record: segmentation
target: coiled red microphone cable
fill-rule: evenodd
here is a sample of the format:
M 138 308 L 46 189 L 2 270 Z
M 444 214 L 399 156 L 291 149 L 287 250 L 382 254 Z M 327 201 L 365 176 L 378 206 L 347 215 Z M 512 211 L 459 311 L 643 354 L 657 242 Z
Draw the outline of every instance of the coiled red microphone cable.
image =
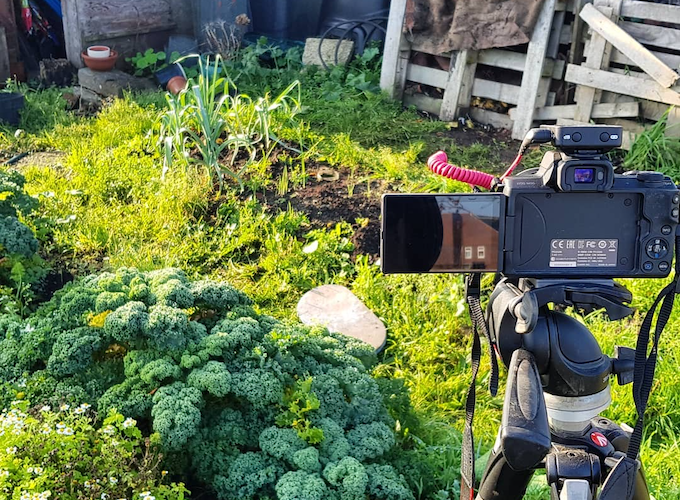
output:
M 432 172 L 454 180 L 456 180 L 487 189 L 490 189 L 495 179 L 493 175 L 477 171 L 463 168 L 447 163 L 448 159 L 446 153 L 441 150 L 430 156 L 427 162 L 428 166 Z
M 498 179 L 489 174 L 463 168 L 447 163 L 448 159 L 445 152 L 440 151 L 430 156 L 427 163 L 430 170 L 437 174 L 456 180 L 487 189 L 491 189 L 493 185 L 497 185 L 510 176 L 520 163 L 524 154 L 532 144 L 540 144 L 549 142 L 554 139 L 551 129 L 546 128 L 538 128 L 529 130 L 522 142 L 517 156 L 511 165 L 502 176 Z

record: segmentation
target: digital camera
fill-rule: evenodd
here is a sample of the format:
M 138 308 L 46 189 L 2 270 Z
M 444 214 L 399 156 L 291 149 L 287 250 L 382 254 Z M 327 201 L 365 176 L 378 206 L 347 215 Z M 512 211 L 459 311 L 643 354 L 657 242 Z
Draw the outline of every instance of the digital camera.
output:
M 385 194 L 382 200 L 381 266 L 384 273 L 460 272 L 499 272 L 508 277 L 567 278 L 665 277 L 669 274 L 674 253 L 675 234 L 680 208 L 680 192 L 670 178 L 661 173 L 644 171 L 615 174 L 613 166 L 606 153 L 621 146 L 621 127 L 603 126 L 559 127 L 539 129 L 540 142 L 552 142 L 555 149 L 546 153 L 539 167 L 506 178 L 492 187 L 492 193 L 450 194 Z

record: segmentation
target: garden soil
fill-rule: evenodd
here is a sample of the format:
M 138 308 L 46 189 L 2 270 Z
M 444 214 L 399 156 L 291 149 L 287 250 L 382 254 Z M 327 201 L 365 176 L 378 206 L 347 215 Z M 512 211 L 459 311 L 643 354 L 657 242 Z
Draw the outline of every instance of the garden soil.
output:
M 329 170 L 327 165 L 307 162 L 307 171 L 312 174 L 304 187 L 292 190 L 282 196 L 277 193 L 275 188 L 266 191 L 260 200 L 273 207 L 279 206 L 283 211 L 290 205 L 293 209 L 306 214 L 310 222 L 310 229 L 332 228 L 337 222 L 345 221 L 351 224 L 355 231 L 352 241 L 355 248 L 352 256 L 367 255 L 373 260 L 378 259 L 380 248 L 380 202 L 382 194 L 396 191 L 388 182 L 375 180 L 358 182 L 356 176 L 352 177 L 351 172 L 345 168 L 334 169 L 338 176 L 337 180 L 320 180 L 316 173 Z M 443 148 L 448 142 L 463 147 L 478 143 L 489 145 L 500 142 L 506 142 L 509 146 L 500 152 L 501 163 L 493 174 L 498 174 L 504 171 L 514 159 L 520 142 L 510 140 L 509 131 L 495 130 L 487 131 L 480 129 L 455 128 L 445 132 L 437 133 L 432 142 Z M 277 167 L 274 167 L 274 178 L 278 177 Z M 426 155 L 433 148 L 426 148 Z M 423 161 L 423 169 L 428 168 Z

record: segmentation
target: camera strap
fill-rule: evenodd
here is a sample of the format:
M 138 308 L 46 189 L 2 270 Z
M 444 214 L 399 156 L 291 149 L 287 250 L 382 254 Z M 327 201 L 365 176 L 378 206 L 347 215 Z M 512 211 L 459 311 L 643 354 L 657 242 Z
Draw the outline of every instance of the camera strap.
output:
M 637 341 L 634 366 L 633 397 L 638 415 L 638 419 L 631 437 L 627 453 L 628 458 L 636 459 L 641 445 L 645 411 L 653 381 L 658 352 L 658 344 L 661 334 L 669 319 L 672 312 L 675 298 L 680 290 L 680 237 L 676 235 L 676 242 L 675 247 L 676 251 L 675 274 L 673 281 L 662 290 L 644 318 Z M 655 326 L 651 350 L 647 353 L 652 324 L 656 311 L 661 303 Z
M 494 345 L 482 311 L 480 299 L 481 287 L 481 274 L 474 273 L 466 275 L 466 299 L 472 324 L 473 338 L 471 357 L 472 379 L 469 386 L 466 398 L 466 417 L 463 435 L 461 466 L 461 500 L 474 500 L 475 469 L 474 464 L 474 441 L 472 427 L 475 409 L 476 397 L 476 379 L 478 374 L 482 352 L 481 348 L 480 335 L 484 335 L 488 342 L 488 350 L 490 358 L 490 376 L 489 389 L 493 397 L 497 394 L 498 386 L 498 364 L 495 354 Z
M 680 237 L 676 237 L 676 252 L 675 275 L 673 281 L 661 291 L 643 320 L 637 340 L 634 365 L 633 396 L 638 418 L 630 439 L 626 456 L 622 457 L 609 474 L 603 486 L 600 496 L 600 500 L 632 500 L 634 492 L 638 466 L 637 459 L 642 441 L 645 412 L 652 386 L 658 354 L 658 345 L 661 333 L 666 325 L 671 315 L 676 295 L 680 292 Z M 659 310 L 655 325 L 651 348 L 647 354 L 652 324 L 658 308 Z

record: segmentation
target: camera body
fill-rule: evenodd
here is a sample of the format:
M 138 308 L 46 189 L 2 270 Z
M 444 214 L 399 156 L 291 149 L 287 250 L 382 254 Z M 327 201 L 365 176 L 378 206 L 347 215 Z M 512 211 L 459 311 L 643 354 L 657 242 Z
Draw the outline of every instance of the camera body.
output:
M 381 264 L 384 272 L 499 272 L 509 277 L 600 279 L 622 277 L 663 277 L 669 274 L 674 254 L 675 235 L 680 209 L 680 192 L 670 178 L 658 172 L 635 172 L 616 174 L 605 153 L 621 145 L 621 128 L 612 126 L 558 127 L 550 127 L 550 137 L 556 150 L 545 153 L 541 166 L 504 179 L 502 193 L 463 195 L 384 195 L 383 200 L 383 218 Z M 468 234 L 489 226 L 498 231 L 498 254 L 490 266 L 488 256 L 495 252 L 484 251 L 485 262 L 464 262 L 470 247 L 465 241 L 471 241 L 464 226 L 473 227 Z M 475 204 L 468 200 L 487 199 L 495 201 L 492 197 L 500 197 L 496 220 L 490 221 L 488 212 L 475 214 Z M 447 251 L 454 257 L 441 258 Z
M 675 230 L 678 223 L 680 194 L 671 179 L 658 172 L 638 172 L 616 175 L 612 165 L 604 155 L 609 150 L 620 145 L 620 127 L 557 127 L 553 128 L 554 144 L 559 150 L 546 153 L 538 171 L 505 179 L 503 191 L 507 201 L 505 220 L 503 274 L 509 276 L 603 278 L 642 276 L 659 277 L 668 275 L 674 254 Z

